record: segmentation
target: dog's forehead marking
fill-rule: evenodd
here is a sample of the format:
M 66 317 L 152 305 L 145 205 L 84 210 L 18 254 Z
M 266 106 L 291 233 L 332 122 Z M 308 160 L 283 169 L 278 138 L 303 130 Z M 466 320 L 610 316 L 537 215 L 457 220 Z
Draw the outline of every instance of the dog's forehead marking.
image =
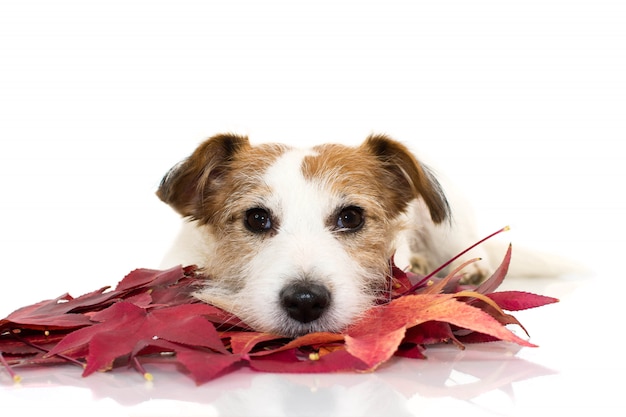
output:
M 277 157 L 264 173 L 264 181 L 271 189 L 276 198 L 293 202 L 289 206 L 294 206 L 296 202 L 327 209 L 325 212 L 315 212 L 319 215 L 323 214 L 327 215 L 341 203 L 347 203 L 358 204 L 358 201 L 347 201 L 355 199 L 362 201 L 377 201 L 385 192 L 377 180 L 379 173 L 378 166 L 374 158 L 368 157 L 358 149 L 340 145 L 321 145 L 310 149 L 289 149 Z M 305 207 L 300 207 L 302 213 L 309 212 Z
M 276 195 L 283 197 L 291 197 L 291 199 L 297 198 L 311 188 L 311 182 L 306 180 L 303 174 L 303 165 L 305 158 L 312 156 L 316 156 L 318 153 L 311 149 L 299 149 L 295 148 L 286 151 L 275 160 L 267 169 L 264 176 L 265 183 L 271 187 Z
M 278 157 L 270 166 L 266 172 L 268 182 L 279 182 L 284 179 L 287 173 L 290 175 L 300 174 L 298 175 L 302 177 L 302 169 L 304 158 L 311 156 L 318 156 L 317 152 L 311 149 L 305 149 L 294 148 L 287 150 Z
M 271 190 L 271 195 L 267 197 L 271 209 L 276 211 L 281 221 L 281 228 L 294 232 L 300 229 L 309 229 L 323 226 L 323 221 L 335 207 L 337 203 L 337 196 L 321 182 L 305 176 L 303 172 L 304 162 L 306 158 L 318 156 L 318 152 L 311 149 L 292 149 L 285 152 L 272 163 L 264 174 L 264 181 Z

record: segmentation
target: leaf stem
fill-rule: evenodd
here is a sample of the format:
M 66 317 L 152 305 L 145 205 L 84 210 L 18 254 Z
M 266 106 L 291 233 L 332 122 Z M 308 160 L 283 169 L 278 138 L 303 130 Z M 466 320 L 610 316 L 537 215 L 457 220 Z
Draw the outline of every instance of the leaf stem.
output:
M 25 338 L 20 337 L 14 335 L 14 337 L 23 343 L 28 345 L 43 352 L 48 353 L 50 352 L 50 350 L 38 345 L 31 342 Z M 77 365 L 83 368 L 85 368 L 85 364 L 84 363 L 77 360 L 68 356 L 61 354 L 56 354 L 53 356 L 56 356 L 69 362 Z
M 439 272 L 445 268 L 457 259 L 476 247 L 491 238 L 503 232 L 510 230 L 510 226 L 506 226 L 489 235 L 480 240 L 458 254 L 444 263 L 424 277 L 424 278 L 410 288 L 406 293 L 412 293 L 423 286 L 429 280 Z
M 146 370 L 140 362 L 136 356 L 133 356 L 132 361 L 132 363 L 137 371 L 142 374 L 145 380 L 149 382 L 152 382 L 154 378 L 152 374 L 146 371 Z
M 13 371 L 11 367 L 4 357 L 1 351 L 0 353 L 0 362 L 5 368 L 15 383 L 19 383 L 21 381 L 21 377 Z

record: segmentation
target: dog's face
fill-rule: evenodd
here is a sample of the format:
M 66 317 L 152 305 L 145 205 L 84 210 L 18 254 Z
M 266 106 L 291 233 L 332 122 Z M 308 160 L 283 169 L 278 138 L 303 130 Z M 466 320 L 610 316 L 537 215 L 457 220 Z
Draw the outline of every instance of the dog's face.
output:
M 340 331 L 381 298 L 386 297 L 390 258 L 394 251 L 395 237 L 405 221 L 403 214 L 411 200 L 422 198 L 434 222 L 441 222 L 448 217 L 448 206 L 438 184 L 402 145 L 383 136 L 371 136 L 359 147 L 326 144 L 305 151 L 275 144 L 251 146 L 246 138 L 233 135 L 220 135 L 207 140 L 188 158 L 172 169 L 164 178 L 157 194 L 181 214 L 195 222 L 208 239 L 207 252 L 200 266 L 210 278 L 205 287 L 196 294 L 200 299 L 231 312 L 256 329 L 291 336 L 317 331 Z

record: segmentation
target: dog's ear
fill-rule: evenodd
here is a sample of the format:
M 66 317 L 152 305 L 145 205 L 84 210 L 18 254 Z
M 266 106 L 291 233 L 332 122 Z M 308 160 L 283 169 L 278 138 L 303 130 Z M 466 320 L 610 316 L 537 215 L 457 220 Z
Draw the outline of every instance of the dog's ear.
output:
M 229 163 L 236 153 L 249 146 L 249 142 L 247 137 L 230 134 L 221 134 L 209 138 L 196 149 L 193 154 L 176 165 L 164 176 L 156 193 L 160 199 L 171 206 L 183 216 L 198 219 L 202 218 L 206 209 L 205 205 L 213 190 L 217 190 L 228 168 Z
M 436 223 L 440 223 L 450 218 L 450 208 L 441 186 L 429 169 L 418 161 L 404 145 L 384 135 L 370 135 L 361 147 L 378 158 L 387 176 L 383 178 L 390 190 L 396 191 L 394 205 L 402 211 L 408 203 L 415 198 L 420 197 L 429 209 L 431 218 Z

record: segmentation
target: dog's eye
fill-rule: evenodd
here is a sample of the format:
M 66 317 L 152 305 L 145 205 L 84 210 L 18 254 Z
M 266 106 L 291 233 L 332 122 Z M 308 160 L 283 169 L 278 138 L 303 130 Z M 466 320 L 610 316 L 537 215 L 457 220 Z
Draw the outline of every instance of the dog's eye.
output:
M 244 219 L 246 227 L 251 231 L 255 233 L 262 233 L 267 231 L 271 229 L 272 225 L 269 213 L 265 210 L 260 208 L 255 208 L 248 210 L 245 214 L 245 219 Z
M 350 206 L 341 210 L 337 219 L 336 225 L 339 230 L 350 231 L 357 231 L 363 226 L 364 222 L 364 218 L 363 211 L 361 208 L 354 206 Z

